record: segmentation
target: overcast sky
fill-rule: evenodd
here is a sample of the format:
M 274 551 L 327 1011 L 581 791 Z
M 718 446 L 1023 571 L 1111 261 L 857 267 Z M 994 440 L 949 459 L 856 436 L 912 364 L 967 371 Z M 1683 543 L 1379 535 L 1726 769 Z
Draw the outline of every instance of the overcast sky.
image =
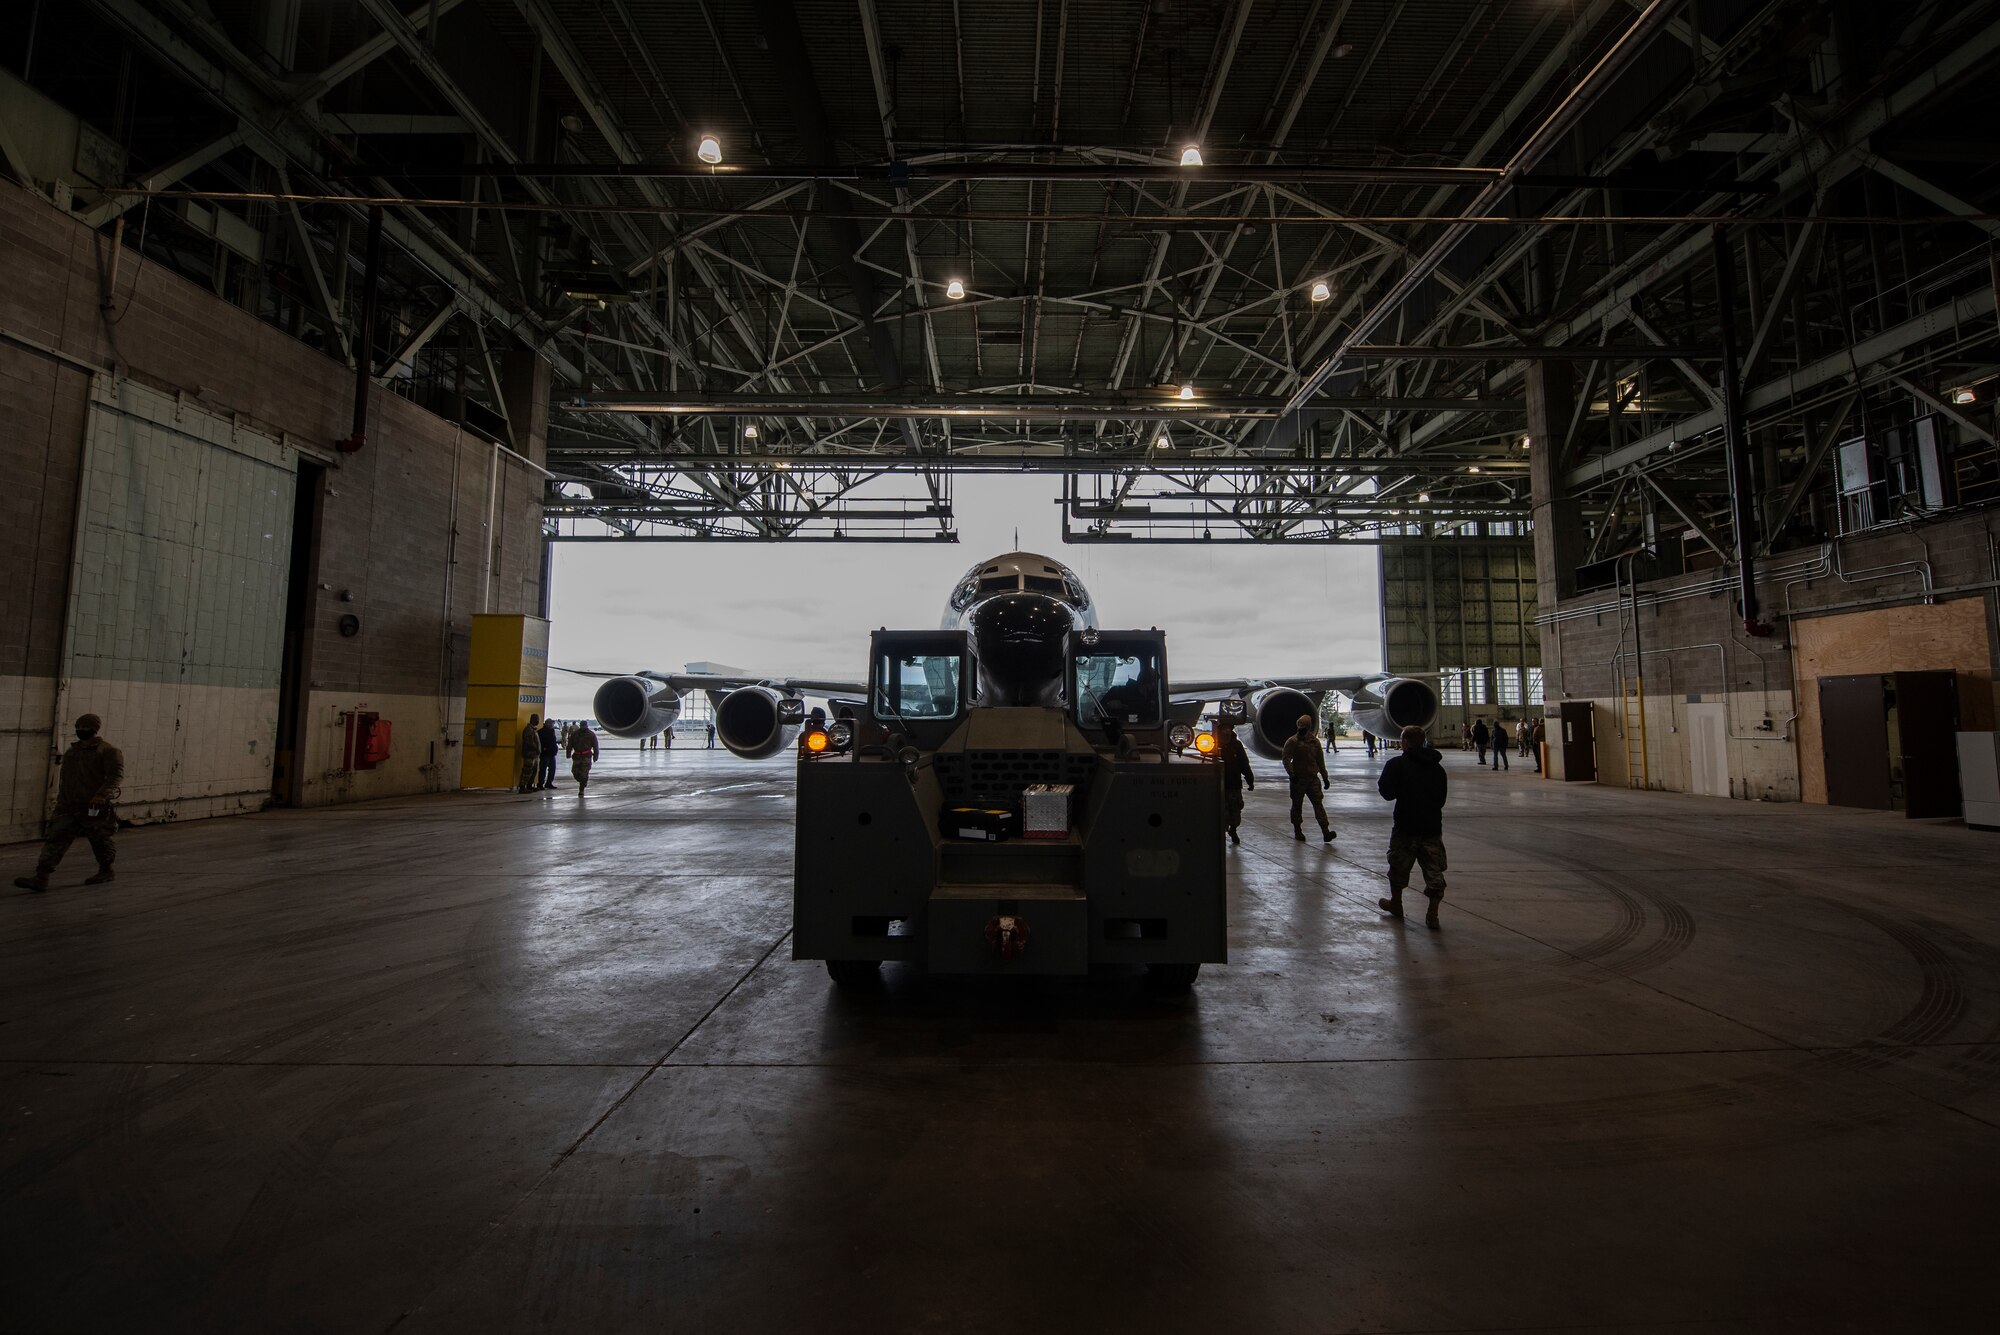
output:
M 1083 578 L 1106 629 L 1159 627 L 1167 631 L 1170 672 L 1176 679 L 1370 672 L 1381 668 L 1377 562 L 1373 547 L 1272 546 L 1062 545 L 1056 478 L 978 475 L 954 480 L 957 544 L 781 543 L 559 543 L 555 544 L 550 664 L 608 671 L 677 670 L 692 660 L 723 663 L 766 675 L 864 678 L 869 630 L 935 628 L 956 580 L 977 561 L 1019 546 L 1065 563 Z M 588 716 L 594 681 L 551 672 L 550 713 L 559 718 Z

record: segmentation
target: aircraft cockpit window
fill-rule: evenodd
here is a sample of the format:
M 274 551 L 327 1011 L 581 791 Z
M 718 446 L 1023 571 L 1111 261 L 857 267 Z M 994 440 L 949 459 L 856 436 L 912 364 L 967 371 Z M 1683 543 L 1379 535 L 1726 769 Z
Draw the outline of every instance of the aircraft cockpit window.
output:
M 1108 723 L 1145 726 L 1158 723 L 1162 717 L 1162 674 L 1158 655 L 1151 652 L 1081 655 L 1074 659 L 1077 689 L 1076 708 L 1079 722 L 1085 726 L 1104 727 Z
M 960 655 L 886 654 L 876 663 L 874 713 L 882 720 L 954 718 L 959 712 L 962 662 Z
M 1024 580 L 1027 591 L 1063 596 L 1065 592 L 1063 581 L 1058 578 L 1032 575 L 1025 575 Z
M 1018 590 L 1017 577 L 1011 574 L 981 577 L 979 586 L 981 594 L 1011 592 Z

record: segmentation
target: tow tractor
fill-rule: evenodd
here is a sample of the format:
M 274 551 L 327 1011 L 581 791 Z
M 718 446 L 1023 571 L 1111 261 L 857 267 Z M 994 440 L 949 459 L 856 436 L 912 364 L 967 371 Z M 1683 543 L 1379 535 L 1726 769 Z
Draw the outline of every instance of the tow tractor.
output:
M 909 961 L 933 973 L 962 975 L 1083 974 L 1100 964 L 1145 964 L 1152 981 L 1170 990 L 1187 990 L 1203 963 L 1227 961 L 1222 770 L 1214 736 L 1170 717 L 1165 637 L 1159 630 L 1074 630 L 1064 638 L 1060 682 L 1042 706 L 980 704 L 975 639 L 967 631 L 876 631 L 871 637 L 868 694 L 831 723 L 809 727 L 800 743 L 795 854 L 793 958 L 825 960 L 833 981 L 844 986 L 873 980 L 884 960 Z M 1243 702 L 1222 700 L 1224 727 L 1243 721 Z

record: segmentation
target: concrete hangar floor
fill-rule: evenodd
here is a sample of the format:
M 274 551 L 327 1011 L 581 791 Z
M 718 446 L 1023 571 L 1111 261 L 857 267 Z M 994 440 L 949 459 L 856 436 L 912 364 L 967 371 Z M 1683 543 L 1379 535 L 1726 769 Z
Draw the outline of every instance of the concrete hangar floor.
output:
M 1565 786 L 1452 756 L 1451 892 L 1441 933 L 1375 913 L 1388 826 L 1366 758 L 1345 749 L 1335 762 L 1336 846 L 1291 842 L 1278 783 L 1258 788 L 1232 869 L 1232 963 L 1206 969 L 1189 999 L 1165 999 L 1123 973 L 1061 983 L 928 982 L 889 968 L 879 992 L 845 994 L 787 952 L 790 765 L 687 751 L 612 753 L 582 806 L 568 785 L 549 796 L 457 795 L 147 828 L 126 836 L 116 885 L 85 890 L 74 852 L 57 891 L 7 900 L 0 952 L 6 1330 L 389 1331 L 1064 1331 L 1989 1330 L 2000 1210 L 2000 844 L 1974 831 L 1881 815 Z

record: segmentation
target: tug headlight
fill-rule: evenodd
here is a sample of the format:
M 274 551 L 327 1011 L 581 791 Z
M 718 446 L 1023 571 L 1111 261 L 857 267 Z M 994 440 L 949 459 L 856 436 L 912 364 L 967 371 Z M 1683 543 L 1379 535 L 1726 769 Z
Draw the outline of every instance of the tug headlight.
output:
M 1192 728 L 1184 723 L 1174 723 L 1168 730 L 1167 739 L 1170 745 L 1178 749 L 1188 747 L 1194 740 L 1194 733 Z
M 837 750 L 843 750 L 847 748 L 852 740 L 853 731 L 851 725 L 843 721 L 832 725 L 828 732 L 832 747 Z

